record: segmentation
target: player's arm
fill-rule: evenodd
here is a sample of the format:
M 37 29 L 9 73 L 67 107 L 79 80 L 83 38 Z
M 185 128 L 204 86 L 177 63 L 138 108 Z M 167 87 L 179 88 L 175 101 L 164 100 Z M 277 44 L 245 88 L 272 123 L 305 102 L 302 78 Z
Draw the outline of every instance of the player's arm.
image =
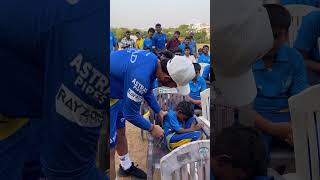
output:
M 161 110 L 159 105 L 155 97 L 152 89 L 150 88 L 144 96 L 144 98 L 153 111 L 158 114 Z

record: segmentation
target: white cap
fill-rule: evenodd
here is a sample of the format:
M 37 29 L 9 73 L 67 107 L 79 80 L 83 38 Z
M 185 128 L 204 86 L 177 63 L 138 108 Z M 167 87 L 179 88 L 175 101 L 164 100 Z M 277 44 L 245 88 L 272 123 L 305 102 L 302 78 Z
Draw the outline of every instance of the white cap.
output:
M 168 61 L 167 68 L 168 72 L 170 76 L 175 82 L 177 85 L 178 92 L 183 95 L 188 95 L 190 92 L 189 81 L 193 79 L 196 75 L 194 67 L 190 60 L 183 56 L 174 56 L 174 58 Z
M 213 13 L 214 23 L 213 42 L 215 46 L 215 51 L 214 58 L 216 59 L 214 67 L 217 88 L 219 88 L 228 104 L 238 106 L 247 105 L 253 101 L 257 93 L 254 79 L 251 67 L 254 62 L 268 52 L 272 48 L 273 42 L 273 35 L 267 11 L 262 5 L 262 1 L 252 0 L 243 0 L 239 1 L 229 0 L 218 0 L 214 7 Z

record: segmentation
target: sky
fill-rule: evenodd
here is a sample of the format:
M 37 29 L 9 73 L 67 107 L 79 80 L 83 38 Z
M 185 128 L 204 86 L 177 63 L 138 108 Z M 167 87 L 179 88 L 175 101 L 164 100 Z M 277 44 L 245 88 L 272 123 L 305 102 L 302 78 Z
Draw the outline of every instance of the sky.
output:
M 150 27 L 154 27 L 155 23 L 160 23 L 163 28 L 172 27 L 176 27 L 182 24 L 201 23 L 210 23 L 210 0 L 110 0 L 110 19 L 111 27 L 120 27 L 131 28 L 146 29 Z

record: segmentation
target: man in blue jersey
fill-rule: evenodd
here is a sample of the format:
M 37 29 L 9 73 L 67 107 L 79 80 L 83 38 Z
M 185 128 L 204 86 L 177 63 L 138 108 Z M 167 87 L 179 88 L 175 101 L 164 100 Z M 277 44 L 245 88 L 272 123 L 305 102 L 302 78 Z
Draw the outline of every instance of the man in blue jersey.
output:
M 33 0 L 28 2 L 6 1 L 0 1 L 0 9 L 6 16 L 0 17 L 1 30 L 0 39 L 1 43 L 0 54 L 2 61 L 0 81 L 7 86 L 1 89 L 0 98 L 2 103 L 0 107 L 1 118 L 0 133 L 0 179 L 11 180 L 22 180 L 22 171 L 27 155 L 33 149 L 32 144 L 43 145 L 40 149 L 42 156 L 42 165 L 47 179 L 90 180 L 103 180 L 108 178 L 100 174 L 95 166 L 96 146 L 99 135 L 99 125 L 103 115 L 107 112 L 98 110 L 107 108 L 107 92 L 105 75 L 107 71 L 106 55 L 108 51 L 106 46 L 107 32 L 107 3 L 102 1 L 47 1 Z M 7 76 L 14 71 L 15 76 Z M 38 132 L 38 126 L 42 129 Z
M 47 43 L 45 69 L 43 108 L 43 117 L 44 123 L 42 135 L 44 139 L 42 143 L 41 156 L 41 161 L 45 175 L 50 180 L 104 180 L 108 178 L 96 168 L 96 163 L 97 145 L 101 124 L 105 121 L 107 116 L 109 81 L 106 75 L 108 71 L 107 55 L 109 51 L 107 48 L 108 25 L 107 1 L 94 0 L 92 1 L 51 1 L 50 12 L 43 14 L 45 18 L 47 14 L 52 15 L 49 20 L 54 22 L 43 22 L 46 23 L 53 23 L 47 28 L 46 35 Z
M 114 33 L 110 31 L 110 44 L 109 49 L 110 47 L 110 52 L 112 52 L 118 49 L 118 44 L 117 40 L 114 35 Z
M 161 23 L 160 25 L 159 23 L 155 25 L 155 28 L 156 32 L 153 37 L 152 39 L 153 43 L 153 48 L 155 48 L 159 50 L 164 50 L 166 47 L 167 38 L 165 33 L 162 32 Z
M 205 63 L 210 64 L 210 58 L 209 51 L 209 47 L 208 45 L 204 45 L 202 49 L 203 49 L 203 54 L 200 55 L 198 59 L 198 63 Z
M 308 77 L 310 85 L 320 84 L 320 12 L 318 11 L 314 11 L 305 16 L 302 21 L 296 41 L 294 45 L 294 47 L 300 51 L 303 56 L 305 61 L 304 61 L 307 68 Z
M 163 136 L 163 131 L 160 126 L 151 124 L 148 120 L 144 119 L 139 113 L 141 103 L 143 99 L 147 101 L 152 110 L 159 115 L 161 120 L 167 114 L 161 110 L 152 91 L 152 86 L 156 77 L 161 85 L 169 87 L 176 87 L 181 94 L 187 94 L 190 92 L 189 81 L 194 78 L 195 74 L 194 67 L 191 62 L 180 56 L 174 56 L 170 53 L 168 51 L 164 52 L 160 59 L 154 54 L 150 52 L 136 49 L 129 49 L 127 50 L 122 50 L 111 54 L 110 67 L 111 96 L 110 105 L 110 148 L 111 146 L 110 176 L 112 180 L 115 178 L 114 159 L 115 147 L 118 142 L 116 129 L 125 129 L 125 121 L 121 121 L 122 117 L 136 126 L 148 131 L 154 136 L 157 137 Z M 119 142 L 123 143 L 120 156 L 124 154 L 123 158 L 128 159 L 123 162 L 124 167 L 121 170 L 124 175 L 134 175 L 132 171 L 137 171 L 133 163 L 129 160 L 127 155 L 128 151 L 126 142 Z M 140 174 L 144 180 L 147 176 Z

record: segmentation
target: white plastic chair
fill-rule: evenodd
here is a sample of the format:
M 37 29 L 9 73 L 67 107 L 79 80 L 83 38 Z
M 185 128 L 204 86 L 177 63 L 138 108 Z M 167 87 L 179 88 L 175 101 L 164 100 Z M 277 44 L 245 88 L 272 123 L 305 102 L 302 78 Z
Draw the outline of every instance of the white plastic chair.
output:
M 202 112 L 202 116 L 210 122 L 210 88 L 209 88 L 201 92 L 200 93 L 201 100 Z
M 320 103 L 319 99 L 320 95 L 320 85 L 316 85 L 311 87 L 296 95 L 289 98 L 289 105 L 291 116 L 294 146 L 295 150 L 296 174 L 288 174 L 284 176 L 289 180 L 294 179 L 292 178 L 303 180 L 320 180 L 320 167 L 319 163 L 320 153 L 320 145 L 319 147 L 320 139 Z
M 171 152 L 165 156 L 161 158 L 160 164 L 161 180 L 172 180 L 173 178 L 176 180 L 210 180 L 210 140 L 198 140 L 200 141 L 195 141 L 181 146 Z

